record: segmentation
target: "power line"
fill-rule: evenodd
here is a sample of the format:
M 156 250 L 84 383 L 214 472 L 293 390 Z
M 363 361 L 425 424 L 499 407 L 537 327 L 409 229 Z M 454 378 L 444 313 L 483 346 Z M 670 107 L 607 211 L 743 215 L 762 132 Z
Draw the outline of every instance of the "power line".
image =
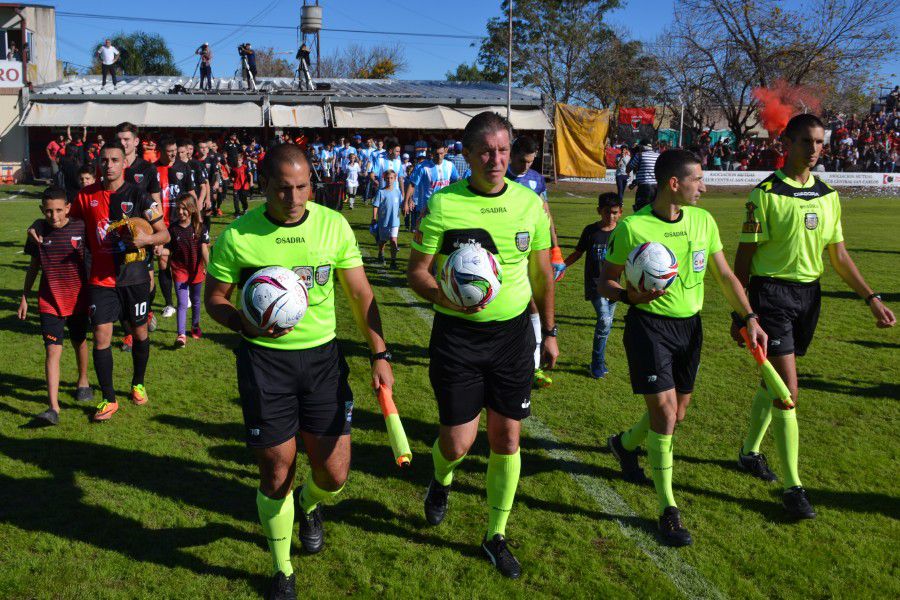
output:
M 135 22 L 133 21 L 182 25 L 194 25 L 224 27 L 250 28 L 295 31 L 297 26 L 230 23 L 157 18 L 153 17 L 142 17 L 69 12 L 65 11 L 57 11 L 56 16 L 77 18 L 110 20 Z M 331 28 L 322 28 L 321 31 L 329 32 L 395 36 L 481 40 L 486 36 L 479 36 L 438 33 L 426 33 L 353 29 Z

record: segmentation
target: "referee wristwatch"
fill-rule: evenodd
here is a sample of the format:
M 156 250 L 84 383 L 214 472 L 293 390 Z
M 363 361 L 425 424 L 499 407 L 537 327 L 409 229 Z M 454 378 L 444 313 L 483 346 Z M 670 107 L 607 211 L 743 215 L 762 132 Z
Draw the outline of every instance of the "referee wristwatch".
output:
M 875 292 L 871 294 L 865 298 L 865 303 L 867 306 L 871 305 L 872 300 L 876 299 L 882 302 L 882 298 L 880 293 Z
M 393 356 L 390 350 L 386 350 L 370 355 L 370 364 L 374 364 L 375 361 L 380 360 L 384 360 L 390 363 L 393 361 Z
M 541 333 L 543 338 L 550 337 L 558 337 L 558 326 L 554 325 L 551 329 L 543 329 L 542 327 Z

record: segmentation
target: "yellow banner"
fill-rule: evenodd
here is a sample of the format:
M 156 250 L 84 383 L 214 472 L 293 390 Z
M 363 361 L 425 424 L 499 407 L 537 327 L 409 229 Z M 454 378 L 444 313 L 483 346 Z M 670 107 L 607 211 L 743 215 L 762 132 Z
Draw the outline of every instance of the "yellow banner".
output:
M 598 110 L 557 103 L 555 107 L 555 142 L 556 162 L 558 175 L 577 177 L 602 178 L 606 175 L 604 151 L 609 125 L 609 113 L 608 109 Z

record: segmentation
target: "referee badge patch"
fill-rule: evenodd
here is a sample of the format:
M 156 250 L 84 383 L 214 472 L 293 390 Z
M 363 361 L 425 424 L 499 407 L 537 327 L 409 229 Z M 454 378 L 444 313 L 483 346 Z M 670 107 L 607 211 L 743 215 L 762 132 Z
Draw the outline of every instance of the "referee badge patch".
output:
M 704 271 L 706 265 L 705 262 L 705 255 L 706 251 L 704 248 L 703 250 L 693 251 L 692 257 L 693 271 L 696 272 L 700 272 Z
M 818 226 L 819 222 L 817 213 L 805 213 L 805 227 L 809 230 L 815 230 Z
M 321 286 L 326 285 L 329 279 L 331 271 L 331 265 L 325 265 L 317 267 L 316 272 L 316 283 Z
M 516 247 L 521 253 L 527 251 L 530 245 L 530 232 L 525 231 L 523 232 L 517 232 L 515 237 Z
M 313 268 L 310 266 L 299 266 L 292 269 L 298 276 L 308 289 L 311 289 L 313 286 Z

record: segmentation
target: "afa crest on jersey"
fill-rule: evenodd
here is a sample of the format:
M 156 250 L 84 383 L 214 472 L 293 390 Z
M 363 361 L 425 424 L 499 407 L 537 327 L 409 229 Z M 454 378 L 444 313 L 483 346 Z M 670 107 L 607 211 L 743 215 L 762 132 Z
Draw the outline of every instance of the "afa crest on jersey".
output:
M 518 232 L 515 239 L 516 247 L 520 252 L 524 252 L 528 250 L 530 243 L 530 232 L 524 231 L 526 232 Z
M 805 227 L 809 230 L 814 230 L 818 227 L 819 221 L 817 213 L 805 213 Z
M 315 278 L 318 285 L 322 286 L 326 285 L 329 279 L 331 271 L 331 265 L 317 266 Z

